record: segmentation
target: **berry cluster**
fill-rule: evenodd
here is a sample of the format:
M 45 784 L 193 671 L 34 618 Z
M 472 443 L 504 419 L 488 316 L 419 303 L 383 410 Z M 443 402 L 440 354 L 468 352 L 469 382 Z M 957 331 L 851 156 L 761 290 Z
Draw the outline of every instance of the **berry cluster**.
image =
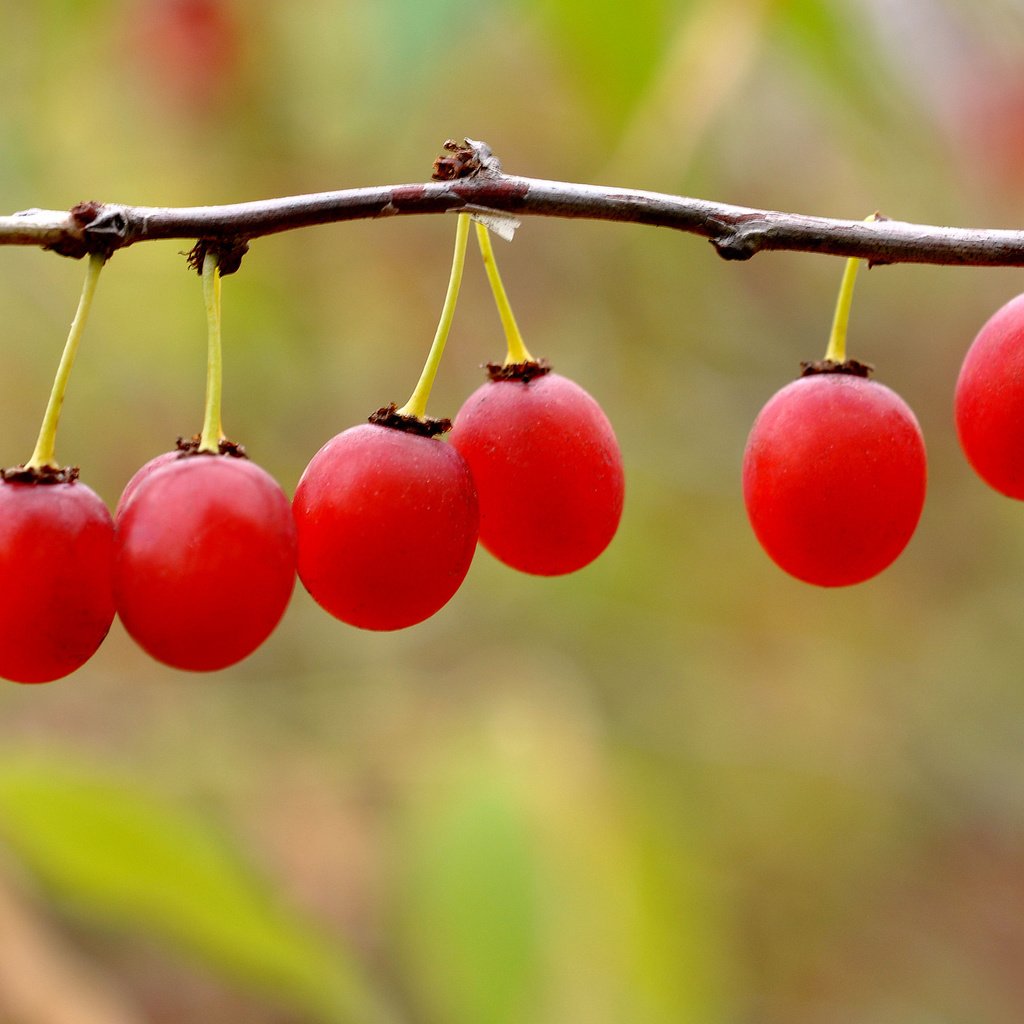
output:
M 23 683 L 47 682 L 75 671 L 98 649 L 117 614 L 130 636 L 152 657 L 172 667 L 195 671 L 219 670 L 247 657 L 265 641 L 283 616 L 298 577 L 317 602 L 336 618 L 366 630 L 392 630 L 414 625 L 438 611 L 460 588 L 479 542 L 500 560 L 524 572 L 553 576 L 581 569 L 605 550 L 616 530 L 624 503 L 622 458 L 610 423 L 589 393 L 529 355 L 514 323 L 483 225 L 477 236 L 509 341 L 509 359 L 489 367 L 489 380 L 466 401 L 446 442 L 450 421 L 426 418 L 426 402 L 450 325 L 462 272 L 470 217 L 460 215 L 452 274 L 437 334 L 413 397 L 400 409 L 390 405 L 327 442 L 305 468 L 291 503 L 275 480 L 224 437 L 221 425 L 220 254 L 197 247 L 194 264 L 201 269 L 209 330 L 206 414 L 202 433 L 145 464 L 127 483 L 112 517 L 99 496 L 53 460 L 57 415 L 103 258 L 94 257 L 35 452 L 26 464 L 0 474 L 0 569 L 7 583 L 0 593 L 0 677 Z
M 912 537 L 924 508 L 927 475 L 925 444 L 916 417 L 901 396 L 869 377 L 873 368 L 845 357 L 846 329 L 858 260 L 847 264 L 825 360 L 804 364 L 803 375 L 777 392 L 762 409 L 751 429 L 743 459 L 743 492 L 749 520 L 762 547 L 781 568 L 802 581 L 826 587 L 856 584 L 877 575 L 897 558 Z M 955 419 L 961 445 L 971 465 L 986 482 L 1006 496 L 1024 498 L 1024 295 L 1000 309 L 981 330 L 965 358 L 955 392 Z
M 75 671 L 99 648 L 116 614 L 139 645 L 160 662 L 193 672 L 222 669 L 248 656 L 267 639 L 285 612 L 298 577 L 316 601 L 337 619 L 366 630 L 395 630 L 421 622 L 442 608 L 462 585 L 478 544 L 515 569 L 544 577 L 573 572 L 592 562 L 611 542 L 623 511 L 624 479 L 621 453 L 609 420 L 589 393 L 532 356 L 522 340 L 499 276 L 486 226 L 476 223 L 477 239 L 507 339 L 506 360 L 488 366 L 488 380 L 464 402 L 453 423 L 426 417 L 426 405 L 453 318 L 471 221 L 462 213 L 442 316 L 418 384 L 404 407 L 388 406 L 328 441 L 308 463 L 291 502 L 276 482 L 225 437 L 221 424 L 220 274 L 237 267 L 238 251 L 197 244 L 192 263 L 201 271 L 209 338 L 205 417 L 201 433 L 143 466 L 129 481 L 112 516 L 100 498 L 54 459 L 56 429 L 65 389 L 104 257 L 93 256 L 33 455 L 24 465 L 0 472 L 0 677 L 20 682 L 47 682 Z M 917 419 L 901 397 L 870 378 L 871 367 L 846 358 L 846 332 L 858 260 L 846 266 L 826 355 L 769 400 L 752 427 L 743 459 L 743 497 L 756 537 L 775 563 L 800 580 L 831 588 L 870 579 L 893 562 L 907 545 L 923 512 L 927 475 L 925 447 Z M 1024 295 L 1001 308 L 981 330 L 965 359 L 954 397 L 956 425 L 967 459 L 985 481 L 1007 496 L 1024 497 Z

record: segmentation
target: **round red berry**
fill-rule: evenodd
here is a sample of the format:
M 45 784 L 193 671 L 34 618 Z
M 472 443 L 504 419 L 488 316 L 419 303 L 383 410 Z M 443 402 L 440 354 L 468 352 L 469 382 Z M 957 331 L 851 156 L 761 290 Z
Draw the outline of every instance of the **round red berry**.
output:
M 0 490 L 0 677 L 23 683 L 47 682 L 71 674 L 92 656 L 108 632 L 114 613 L 112 582 L 114 535 L 112 518 L 105 504 L 91 489 L 79 481 L 55 483 L 2 482 Z
M 395 427 L 369 423 L 347 429 L 326 443 L 312 459 L 300 479 L 293 502 L 298 539 L 298 575 L 309 592 L 330 614 L 354 626 L 374 630 L 391 630 L 414 625 L 435 613 L 455 594 L 468 572 L 477 540 L 479 517 L 476 491 L 466 463 L 454 448 L 440 440 Z
M 135 493 L 141 483 L 162 466 L 177 459 L 181 456 L 181 452 L 176 450 L 162 453 L 151 459 L 136 471 L 125 486 L 121 494 L 114 512 L 115 521 L 119 518 L 123 509 Z
M 180 456 L 155 467 L 137 482 L 128 501 L 122 501 L 116 523 L 115 590 L 118 614 L 130 635 L 153 657 L 173 667 L 208 672 L 226 667 L 254 652 L 276 627 L 286 608 L 295 583 L 295 538 L 288 500 L 274 479 L 250 460 L 226 455 Z
M 927 474 L 925 448 L 918 421 L 903 399 L 882 384 L 848 373 L 828 372 L 804 376 L 781 389 L 769 401 L 755 421 L 747 443 L 743 465 L 743 492 L 750 521 L 761 546 L 780 567 L 799 579 L 823 586 L 855 584 L 876 575 L 900 554 L 914 532 L 923 508 Z
M 621 453 L 612 426 L 597 402 L 580 385 L 554 372 L 521 379 L 491 379 L 468 397 L 455 419 L 450 441 L 469 463 L 480 497 L 480 542 L 499 560 L 521 571 L 548 576 L 576 571 L 594 560 L 612 540 L 623 512 L 624 474 Z
M 983 480 L 1002 494 L 1024 500 L 1024 343 L 1024 294 L 1008 302 L 993 315 L 981 329 L 965 357 L 955 389 L 954 410 L 956 426 L 962 448 L 970 464 Z

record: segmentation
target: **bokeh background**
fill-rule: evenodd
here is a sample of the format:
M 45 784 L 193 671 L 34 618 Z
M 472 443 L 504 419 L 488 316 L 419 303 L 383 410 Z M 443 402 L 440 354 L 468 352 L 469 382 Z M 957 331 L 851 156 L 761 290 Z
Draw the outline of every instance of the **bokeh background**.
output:
M 616 426 L 627 464 L 628 498 L 619 537 L 593 566 L 552 581 L 514 574 L 481 551 L 461 592 L 434 619 L 400 634 L 364 634 L 327 618 L 300 589 L 275 636 L 242 665 L 202 678 L 151 663 L 117 626 L 91 663 L 63 682 L 0 689 L 0 1018 L 21 1024 L 217 1021 L 253 1024 L 914 1024 L 1020 1024 L 1024 1003 L 1024 510 L 984 488 L 961 459 L 950 416 L 957 366 L 981 322 L 1023 287 L 1020 271 L 886 266 L 860 276 L 849 346 L 916 409 L 930 449 L 930 494 L 917 536 L 893 568 L 862 586 L 828 593 L 789 580 L 755 545 L 742 506 L 738 471 L 747 431 L 762 403 L 824 349 L 842 262 L 808 254 L 764 254 L 745 264 L 723 264 L 701 239 L 635 226 L 532 219 L 497 254 L 528 345 L 595 394 Z M 648 188 L 801 213 L 1013 228 L 1024 213 L 1024 4 L 1017 0 L 390 0 L 39 0 L 1 0 L 0 211 L 68 207 L 82 199 L 188 206 L 426 178 L 445 137 L 485 138 L 511 173 Z M 425 216 L 320 227 L 260 240 L 225 287 L 226 429 L 291 492 L 307 460 L 328 437 L 410 392 L 432 336 L 448 273 L 453 222 Z M 174 243 L 147 243 L 117 254 L 104 274 L 67 403 L 58 450 L 111 505 L 136 467 L 201 425 L 205 338 L 200 290 Z M 28 457 L 81 282 L 82 265 L 32 249 L 0 249 L 0 460 L 9 466 Z M 503 341 L 480 265 L 472 261 L 430 412 L 453 415 Z

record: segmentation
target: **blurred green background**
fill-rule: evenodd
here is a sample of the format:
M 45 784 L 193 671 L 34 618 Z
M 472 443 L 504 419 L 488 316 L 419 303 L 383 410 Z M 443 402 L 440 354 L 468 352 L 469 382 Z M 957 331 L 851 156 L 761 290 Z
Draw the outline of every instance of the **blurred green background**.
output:
M 331 620 L 300 590 L 275 636 L 244 664 L 204 678 L 149 662 L 116 625 L 98 655 L 74 676 L 47 686 L 0 689 L 0 1019 L 25 1024 L 219 1021 L 252 1024 L 875 1024 L 1018 1024 L 1024 1017 L 1024 512 L 976 480 L 957 450 L 950 403 L 959 362 L 982 321 L 1023 287 L 1020 271 L 887 266 L 860 277 L 849 346 L 916 409 L 930 449 L 930 494 L 918 533 L 901 559 L 877 580 L 825 592 L 789 580 L 756 546 L 743 511 L 738 472 L 747 430 L 764 401 L 824 348 L 842 262 L 792 253 L 726 265 L 701 239 L 635 226 L 531 219 L 497 255 L 528 345 L 597 396 L 617 428 L 627 466 L 627 507 L 617 540 L 593 566 L 566 579 L 521 577 L 480 552 L 461 592 L 432 620 L 399 634 L 364 634 Z M 1013 228 L 1024 214 L 1024 7 L 1014 0 L 491 0 L 272 3 L 267 0 L 0 0 L 6 54 L 0 68 L 0 210 L 63 209 L 82 199 L 189 206 L 425 178 L 446 136 L 485 138 L 511 173 L 648 188 L 801 213 Z M 225 428 L 291 492 L 307 460 L 328 437 L 411 391 L 436 324 L 450 263 L 452 220 L 424 217 L 325 226 L 260 240 L 225 287 Z M 136 467 L 201 425 L 205 336 L 199 285 L 172 242 L 118 252 L 105 272 L 68 398 L 58 450 L 111 505 Z M 37 250 L 0 248 L 0 460 L 11 465 L 28 457 L 83 275 L 82 265 Z M 503 344 L 480 264 L 472 260 L 430 412 L 452 415 Z

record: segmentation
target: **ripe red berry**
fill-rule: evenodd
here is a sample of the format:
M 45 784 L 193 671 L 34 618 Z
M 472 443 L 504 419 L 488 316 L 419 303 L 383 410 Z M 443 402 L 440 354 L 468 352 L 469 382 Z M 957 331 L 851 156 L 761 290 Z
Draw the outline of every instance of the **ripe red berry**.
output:
M 503 379 L 501 369 L 493 370 L 492 379 L 476 390 L 460 408 L 451 433 L 451 444 L 464 456 L 476 483 L 481 507 L 480 542 L 499 560 L 521 571 L 548 576 L 572 572 L 590 563 L 608 546 L 619 525 L 624 501 L 624 474 L 621 454 L 612 426 L 598 404 L 582 387 L 559 374 L 544 372 Z
M 961 445 L 969 462 L 982 479 L 999 492 L 1013 498 L 1024 499 L 1024 347 L 1024 295 L 1020 295 L 1001 307 L 980 330 L 964 360 L 956 386 L 954 404 L 955 421 Z
M 21 683 L 43 683 L 68 675 L 89 659 L 106 636 L 114 615 L 112 580 L 114 533 L 111 515 L 102 500 L 82 482 L 34 483 L 5 481 L 0 481 L 0 668 L 0 676 Z
M 224 455 L 191 455 L 176 458 L 156 467 L 138 481 L 129 500 L 122 500 L 116 525 L 115 593 L 118 613 L 130 635 L 154 658 L 180 669 L 207 671 L 225 668 L 252 653 L 268 637 L 282 617 L 295 583 L 295 538 L 288 500 L 277 483 L 262 469 L 247 459 Z
M 455 449 L 438 439 L 374 422 L 347 429 L 326 443 L 305 468 L 292 502 L 298 537 L 298 575 L 314 599 L 332 615 L 352 625 L 370 630 L 391 630 L 414 625 L 435 613 L 454 595 L 468 572 L 477 540 L 479 517 L 476 491 L 466 463 Z
M 179 458 L 182 452 L 176 450 L 162 453 L 151 459 L 136 471 L 125 486 L 121 494 L 114 512 L 115 521 L 119 518 L 124 507 L 135 493 L 141 483 L 162 466 Z
M 757 418 L 749 436 L 743 462 L 743 490 L 748 515 L 760 544 L 778 565 L 799 579 L 822 586 L 843 586 L 867 580 L 889 565 L 906 546 L 919 520 L 925 495 L 927 470 L 924 443 L 916 418 L 904 401 L 886 386 L 847 372 L 824 372 L 805 376 L 785 386 L 770 399 Z

